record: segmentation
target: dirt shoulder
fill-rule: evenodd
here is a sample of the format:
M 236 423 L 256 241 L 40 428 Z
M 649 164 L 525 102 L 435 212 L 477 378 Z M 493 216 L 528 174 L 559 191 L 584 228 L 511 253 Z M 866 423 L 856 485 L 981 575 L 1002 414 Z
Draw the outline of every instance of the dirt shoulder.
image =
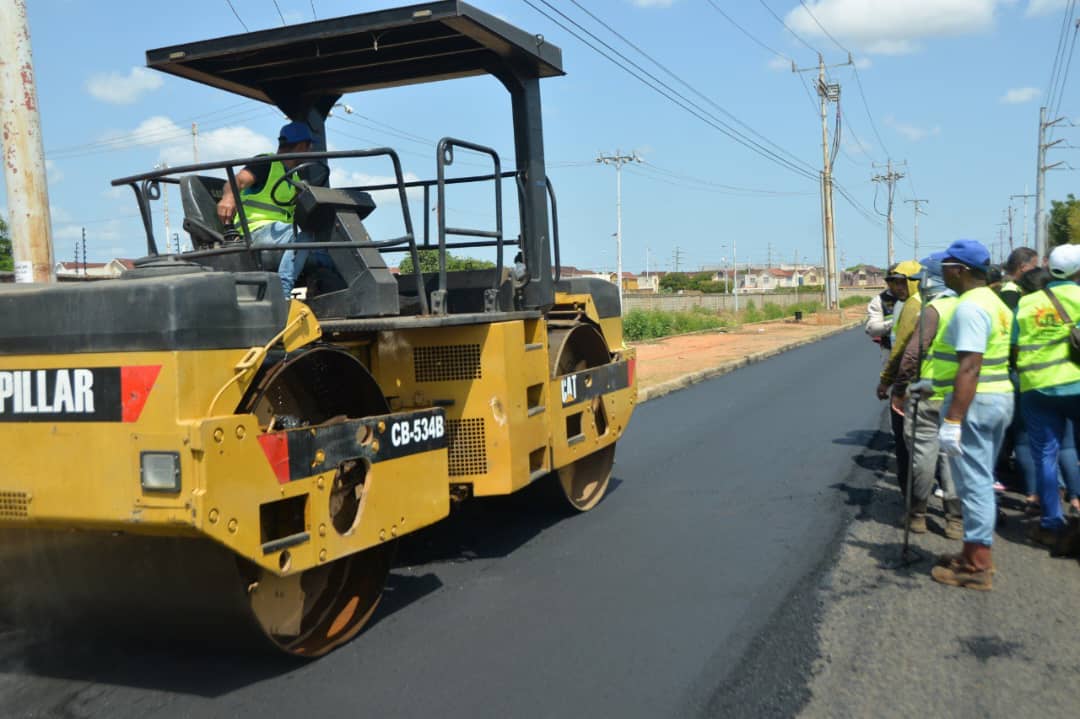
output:
M 840 324 L 824 325 L 815 324 L 812 318 L 804 322 L 776 321 L 743 325 L 738 329 L 681 335 L 631 344 L 637 351 L 637 375 L 639 402 L 644 402 L 786 351 L 823 339 L 861 324 L 862 318 L 841 318 Z

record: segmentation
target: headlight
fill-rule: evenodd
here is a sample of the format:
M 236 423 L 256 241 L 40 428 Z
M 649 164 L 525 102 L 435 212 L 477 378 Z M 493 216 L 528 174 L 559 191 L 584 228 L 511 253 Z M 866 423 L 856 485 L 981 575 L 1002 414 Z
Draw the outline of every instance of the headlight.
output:
M 179 492 L 181 484 L 179 452 L 142 452 L 140 458 L 140 466 L 141 484 L 144 490 L 158 492 Z

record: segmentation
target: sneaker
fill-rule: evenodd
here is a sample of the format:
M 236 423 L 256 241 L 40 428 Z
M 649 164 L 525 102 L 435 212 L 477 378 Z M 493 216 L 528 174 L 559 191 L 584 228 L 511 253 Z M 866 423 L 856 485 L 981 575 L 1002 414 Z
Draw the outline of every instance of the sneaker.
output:
M 1006 486 L 1002 483 L 996 480 L 993 484 L 993 489 L 995 493 L 1002 493 L 1006 491 Z
M 981 591 L 988 591 L 992 589 L 992 570 L 979 570 L 965 562 L 948 566 L 936 566 L 932 568 L 931 575 L 934 580 L 942 584 Z
M 933 494 L 936 498 L 943 499 L 945 495 L 943 490 L 940 486 L 935 488 Z

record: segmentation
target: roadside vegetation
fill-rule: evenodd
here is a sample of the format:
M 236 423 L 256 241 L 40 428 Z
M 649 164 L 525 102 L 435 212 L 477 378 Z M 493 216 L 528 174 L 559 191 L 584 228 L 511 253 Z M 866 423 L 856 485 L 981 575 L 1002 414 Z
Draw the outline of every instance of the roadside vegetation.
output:
M 688 311 L 632 310 L 623 317 L 623 330 L 625 339 L 632 341 L 655 339 L 673 335 L 699 331 L 734 328 L 743 324 L 794 317 L 795 311 L 801 311 L 805 317 L 821 309 L 821 301 L 812 300 L 786 306 L 769 302 L 759 308 L 753 301 L 748 301 L 740 312 L 719 312 L 703 307 L 695 307 Z

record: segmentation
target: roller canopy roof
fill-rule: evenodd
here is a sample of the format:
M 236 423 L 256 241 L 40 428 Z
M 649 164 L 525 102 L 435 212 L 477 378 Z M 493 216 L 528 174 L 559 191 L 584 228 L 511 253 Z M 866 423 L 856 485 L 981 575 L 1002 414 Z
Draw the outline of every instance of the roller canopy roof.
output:
M 299 97 L 335 96 L 353 92 L 485 74 L 545 77 L 563 75 L 560 48 L 458 0 L 447 0 L 323 20 L 147 51 L 147 66 L 254 99 L 281 105 Z

